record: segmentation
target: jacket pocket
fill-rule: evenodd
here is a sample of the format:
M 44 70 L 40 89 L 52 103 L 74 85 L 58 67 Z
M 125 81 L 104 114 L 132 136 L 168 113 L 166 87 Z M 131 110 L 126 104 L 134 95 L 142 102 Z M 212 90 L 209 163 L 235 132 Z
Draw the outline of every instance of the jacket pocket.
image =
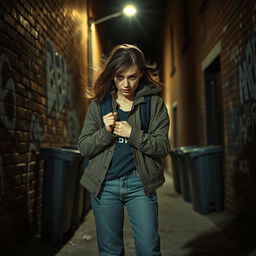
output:
M 104 153 L 101 153 L 94 156 L 94 157 L 89 159 L 89 163 L 87 167 L 84 170 L 84 172 L 89 173 L 94 173 L 94 174 L 100 171 L 99 165 L 100 161 L 101 163 L 103 158 Z
M 158 157 L 154 157 L 147 155 L 145 155 L 145 160 L 148 170 L 148 171 L 150 178 L 151 183 L 156 183 L 162 180 L 163 180 L 163 175 L 164 177 L 163 170 L 163 159 Z
M 144 155 L 145 162 L 147 166 L 147 168 L 149 168 L 150 173 L 160 169 L 161 171 L 163 168 L 163 159 L 159 157 L 153 157 L 149 155 L 145 154 Z

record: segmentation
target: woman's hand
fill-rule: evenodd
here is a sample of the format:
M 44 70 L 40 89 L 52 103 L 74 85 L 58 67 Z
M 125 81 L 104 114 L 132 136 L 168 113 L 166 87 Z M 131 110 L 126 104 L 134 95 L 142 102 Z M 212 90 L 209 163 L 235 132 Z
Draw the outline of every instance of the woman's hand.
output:
M 117 117 L 117 112 L 111 112 L 103 116 L 103 121 L 105 125 L 107 131 L 112 132 L 113 130 L 113 126 L 114 128 Z
M 128 122 L 126 121 L 116 121 L 115 124 L 113 133 L 119 136 L 126 137 L 130 137 L 131 132 L 132 128 Z

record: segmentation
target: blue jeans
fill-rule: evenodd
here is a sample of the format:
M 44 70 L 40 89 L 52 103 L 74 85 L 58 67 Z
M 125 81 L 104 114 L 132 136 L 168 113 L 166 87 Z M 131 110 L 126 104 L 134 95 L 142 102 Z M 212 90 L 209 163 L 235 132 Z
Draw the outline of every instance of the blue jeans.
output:
M 158 233 L 158 208 L 157 195 L 156 191 L 149 196 L 145 196 L 140 176 L 137 170 L 134 170 L 131 174 L 112 180 L 104 181 L 100 193 L 96 198 L 92 193 L 91 196 L 91 202 L 93 213 L 95 217 L 98 249 L 101 256 L 125 256 L 123 240 L 124 206 L 126 206 L 133 234 L 137 256 L 157 256 L 161 255 L 160 250 L 160 237 Z

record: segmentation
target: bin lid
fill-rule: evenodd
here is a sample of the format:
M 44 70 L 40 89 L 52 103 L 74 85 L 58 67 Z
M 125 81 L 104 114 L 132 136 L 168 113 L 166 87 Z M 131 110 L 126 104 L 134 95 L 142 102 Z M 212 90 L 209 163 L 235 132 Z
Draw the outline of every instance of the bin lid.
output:
M 196 148 L 191 151 L 190 153 L 190 157 L 193 158 L 205 155 L 209 155 L 218 153 L 221 154 L 223 153 L 223 146 L 217 145 L 211 145 L 209 146 Z
M 183 146 L 179 148 L 179 150 L 178 154 L 181 155 L 191 151 L 192 150 L 201 146 L 197 145 L 192 145 L 190 146 Z
M 171 148 L 170 154 L 173 155 L 178 155 L 178 153 L 180 149 L 178 148 L 173 148 L 172 150 Z
M 78 150 L 77 146 L 75 145 L 65 145 L 67 146 L 62 146 L 62 148 L 71 149 Z
M 42 147 L 40 151 L 40 158 L 44 160 L 45 160 L 49 157 L 52 157 L 72 162 L 78 158 L 81 157 L 79 150 L 65 148 L 49 147 Z

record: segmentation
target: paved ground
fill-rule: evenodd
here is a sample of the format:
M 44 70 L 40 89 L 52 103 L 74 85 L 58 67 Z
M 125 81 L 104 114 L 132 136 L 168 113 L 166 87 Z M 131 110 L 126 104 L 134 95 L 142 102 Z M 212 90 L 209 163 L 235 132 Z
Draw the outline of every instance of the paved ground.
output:
M 193 211 L 191 203 L 188 203 L 183 200 L 181 195 L 174 192 L 171 176 L 166 175 L 166 182 L 161 188 L 157 190 L 159 206 L 159 228 L 161 240 L 162 256 L 204 256 L 256 256 L 256 232 L 249 230 L 240 223 L 233 221 L 226 213 L 213 213 L 206 215 L 201 215 Z M 71 255 L 78 256 L 97 256 L 95 225 L 94 218 L 91 210 L 83 222 L 75 233 L 72 238 L 63 245 L 53 247 L 42 241 L 38 241 L 18 255 L 26 256 L 35 255 L 49 256 L 53 255 L 62 256 L 67 256 Z M 134 244 L 126 210 L 125 212 L 124 236 L 126 256 L 135 256 Z

